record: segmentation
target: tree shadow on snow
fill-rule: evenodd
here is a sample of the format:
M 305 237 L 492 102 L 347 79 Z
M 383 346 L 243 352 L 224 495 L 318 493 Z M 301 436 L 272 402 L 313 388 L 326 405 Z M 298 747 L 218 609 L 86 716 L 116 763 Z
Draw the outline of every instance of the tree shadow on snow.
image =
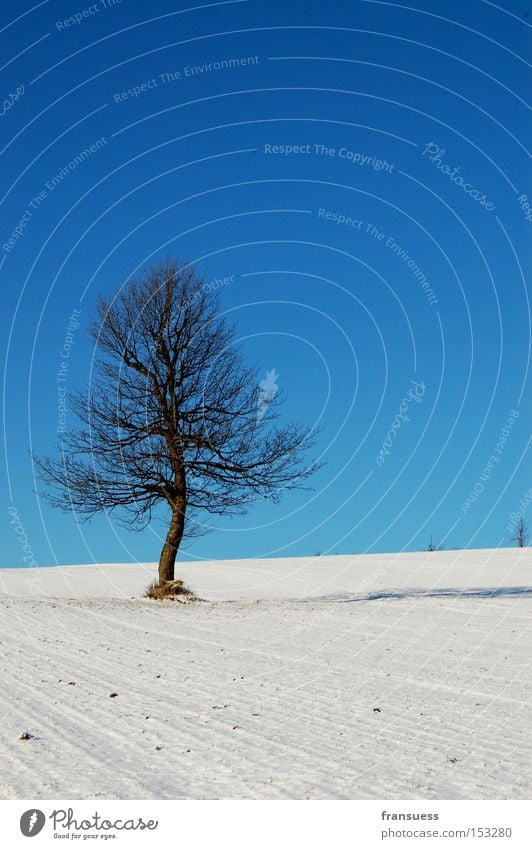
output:
M 515 587 L 479 588 L 463 589 L 453 588 L 431 589 L 427 590 L 421 589 L 413 589 L 381 591 L 366 594 L 344 593 L 334 593 L 318 597 L 303 599 L 308 602 L 323 602 L 344 603 L 368 601 L 380 601 L 394 599 L 419 598 L 423 597 L 434 598 L 446 597 L 457 598 L 485 598 L 512 597 L 521 597 L 532 595 L 532 587 L 524 586 Z

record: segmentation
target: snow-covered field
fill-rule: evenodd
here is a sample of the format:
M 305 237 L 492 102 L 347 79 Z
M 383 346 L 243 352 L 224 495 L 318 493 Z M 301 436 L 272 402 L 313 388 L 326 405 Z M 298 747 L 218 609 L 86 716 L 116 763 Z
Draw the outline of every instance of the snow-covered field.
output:
M 156 571 L 153 565 L 112 565 L 0 571 L 0 671 L 0 797 L 5 798 L 338 798 L 453 799 L 530 798 L 532 751 L 528 687 L 532 644 L 530 628 L 532 557 L 529 550 L 503 550 L 352 556 L 179 564 L 178 573 L 206 602 L 187 605 L 139 598 Z

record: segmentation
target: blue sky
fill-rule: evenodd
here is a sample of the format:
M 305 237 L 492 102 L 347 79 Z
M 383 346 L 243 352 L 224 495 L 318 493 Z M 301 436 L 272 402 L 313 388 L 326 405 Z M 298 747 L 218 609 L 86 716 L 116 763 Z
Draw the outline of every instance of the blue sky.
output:
M 309 492 L 291 492 L 277 505 L 257 503 L 244 518 L 215 520 L 213 533 L 184 548 L 178 557 L 198 559 L 413 550 L 425 547 L 430 535 L 446 547 L 475 548 L 509 544 L 511 515 L 524 508 L 530 485 L 529 279 L 532 191 L 529 153 L 530 21 L 528 2 L 430 1 L 416 5 L 358 0 L 269 2 L 250 0 L 189 6 L 182 2 L 43 2 L 33 7 L 24 0 L 3 10 L 1 245 L 4 437 L 2 566 L 21 566 L 24 553 L 40 565 L 158 559 L 165 514 L 141 534 L 130 534 L 110 515 L 78 527 L 74 517 L 52 511 L 39 495 L 29 451 L 52 453 L 58 436 L 58 372 L 66 336 L 71 333 L 66 384 L 69 390 L 89 384 L 92 352 L 85 330 L 99 292 L 112 293 L 142 265 L 170 255 L 194 261 L 209 281 L 232 278 L 219 289 L 222 309 L 238 322 L 239 344 L 264 377 L 274 368 L 285 399 L 284 416 L 322 427 L 316 451 L 325 461 Z M 79 316 L 79 327 L 68 330 L 71 315 Z

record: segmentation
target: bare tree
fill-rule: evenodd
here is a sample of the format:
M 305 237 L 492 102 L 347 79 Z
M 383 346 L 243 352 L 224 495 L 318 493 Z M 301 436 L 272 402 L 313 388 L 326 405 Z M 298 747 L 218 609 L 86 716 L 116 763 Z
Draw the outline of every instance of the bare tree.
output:
M 512 538 L 512 542 L 516 543 L 517 547 L 527 547 L 528 543 L 528 529 L 525 522 L 523 517 L 521 516 L 517 524 L 515 534 Z
M 219 315 L 218 298 L 210 293 L 192 266 L 169 261 L 154 266 L 123 286 L 113 299 L 99 298 L 96 318 L 88 328 L 96 346 L 95 377 L 88 392 L 73 395 L 70 402 L 84 427 L 67 432 L 62 440 L 59 460 L 35 457 L 42 478 L 49 488 L 45 495 L 53 505 L 88 518 L 101 511 L 119 511 L 119 519 L 137 530 L 150 523 L 153 509 L 161 502 L 170 508 L 169 528 L 159 560 L 159 583 L 173 581 L 176 554 L 183 538 L 202 531 L 201 514 L 239 514 L 256 498 L 278 501 L 282 490 L 302 485 L 317 466 L 303 464 L 304 451 L 313 443 L 315 434 L 297 424 L 277 425 L 280 394 L 268 399 L 266 409 L 255 369 L 246 367 L 234 342 L 234 327 Z

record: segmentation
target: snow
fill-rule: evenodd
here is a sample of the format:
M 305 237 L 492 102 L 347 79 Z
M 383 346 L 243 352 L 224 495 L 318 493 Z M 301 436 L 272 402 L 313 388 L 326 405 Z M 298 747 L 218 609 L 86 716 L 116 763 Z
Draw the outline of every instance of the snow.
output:
M 153 564 L 120 564 L 0 570 L 0 667 L 4 685 L 0 692 L 0 797 L 10 799 L 90 798 L 423 799 L 529 799 L 532 750 L 529 709 L 531 562 L 530 549 L 489 550 L 234 561 L 178 564 L 177 574 L 206 601 L 189 605 L 153 602 L 140 597 L 157 570 Z

